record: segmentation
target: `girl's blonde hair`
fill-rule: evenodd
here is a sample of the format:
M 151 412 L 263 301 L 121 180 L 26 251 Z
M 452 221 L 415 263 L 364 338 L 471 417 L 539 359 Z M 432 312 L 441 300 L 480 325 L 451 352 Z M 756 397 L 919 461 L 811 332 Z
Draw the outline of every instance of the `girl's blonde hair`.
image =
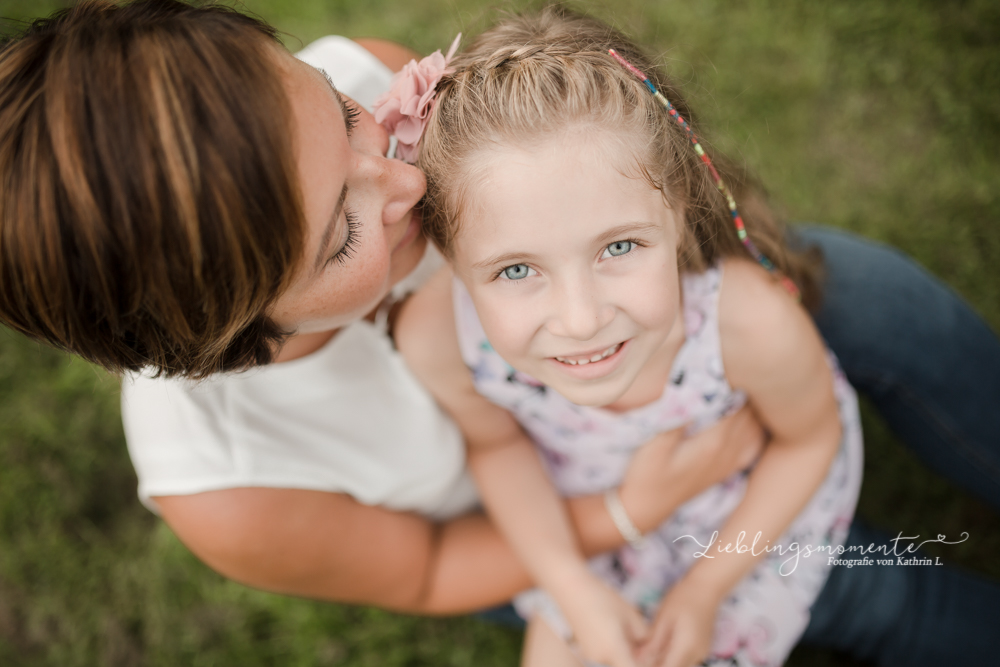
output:
M 643 84 L 607 53 L 611 47 L 642 70 L 697 131 L 690 109 L 674 84 L 660 72 L 651 58 L 618 31 L 598 21 L 552 5 L 535 14 L 513 17 L 484 32 L 452 62 L 453 72 L 438 83 L 437 103 L 422 141 L 418 164 L 427 174 L 428 186 L 424 216 L 426 233 L 448 257 L 452 255 L 462 215 L 469 213 L 470 182 L 483 153 L 492 146 L 531 146 L 573 125 L 594 126 L 623 139 L 621 147 L 631 153 L 640 175 L 663 194 L 668 205 L 684 213 L 684 228 L 679 235 L 678 258 L 681 269 L 698 273 L 725 256 L 750 257 L 738 237 L 725 200 L 716 187 L 709 172 L 693 150 L 685 133 L 657 102 Z M 751 239 L 776 267 L 799 286 L 807 307 L 818 302 L 818 258 L 791 250 L 786 243 L 785 230 L 766 203 L 761 187 L 743 170 L 721 156 L 712 155 L 713 162 L 737 200 Z

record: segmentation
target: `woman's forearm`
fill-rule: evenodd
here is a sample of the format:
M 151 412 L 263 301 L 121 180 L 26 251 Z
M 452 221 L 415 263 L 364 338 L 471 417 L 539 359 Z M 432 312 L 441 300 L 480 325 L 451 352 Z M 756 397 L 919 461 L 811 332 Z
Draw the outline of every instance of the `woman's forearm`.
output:
M 508 602 L 516 593 L 532 586 L 532 582 L 526 570 L 494 525 L 485 514 L 477 513 L 456 518 L 439 527 L 425 576 L 425 588 L 410 611 L 416 613 L 440 615 L 472 612 Z
M 362 505 L 343 494 L 292 489 L 246 488 L 157 498 L 163 517 L 195 554 L 220 573 L 254 587 L 306 597 L 372 605 L 408 612 L 439 614 L 462 613 L 505 602 L 533 582 L 493 524 L 483 514 L 469 515 L 438 525 L 413 514 Z M 667 437 L 641 449 L 632 462 L 640 476 L 627 477 L 621 495 L 633 519 L 642 530 L 650 530 L 669 515 L 678 504 L 747 464 L 760 448 L 761 430 L 746 410 L 675 448 Z M 564 501 L 581 550 L 587 557 L 620 547 L 625 542 L 609 519 L 600 494 Z

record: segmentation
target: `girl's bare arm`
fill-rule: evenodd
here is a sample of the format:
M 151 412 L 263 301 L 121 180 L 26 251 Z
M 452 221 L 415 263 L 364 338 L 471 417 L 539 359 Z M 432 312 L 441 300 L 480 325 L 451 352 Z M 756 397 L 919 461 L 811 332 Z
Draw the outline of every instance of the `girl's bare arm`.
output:
M 723 361 L 731 385 L 745 390 L 758 417 L 771 435 L 769 443 L 750 476 L 745 497 L 720 531 L 718 544 L 734 543 L 743 530 L 751 541 L 760 532 L 760 544 L 774 543 L 814 494 L 826 475 L 840 443 L 841 425 L 833 388 L 833 379 L 822 341 L 806 311 L 762 268 L 747 261 L 727 261 L 719 308 Z M 713 549 L 714 560 L 701 559 L 688 574 L 692 581 L 699 581 L 702 592 L 721 599 L 756 563 L 748 554 L 720 554 Z

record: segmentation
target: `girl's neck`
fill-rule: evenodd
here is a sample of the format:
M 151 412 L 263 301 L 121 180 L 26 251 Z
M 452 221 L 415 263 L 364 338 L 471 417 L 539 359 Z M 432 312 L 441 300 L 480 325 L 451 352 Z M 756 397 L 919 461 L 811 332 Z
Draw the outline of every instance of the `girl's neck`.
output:
M 604 406 L 603 409 L 615 412 L 624 412 L 642 407 L 659 400 L 666 388 L 674 361 L 686 338 L 682 310 L 678 315 L 674 325 L 665 341 L 652 356 L 626 392 L 614 403 Z

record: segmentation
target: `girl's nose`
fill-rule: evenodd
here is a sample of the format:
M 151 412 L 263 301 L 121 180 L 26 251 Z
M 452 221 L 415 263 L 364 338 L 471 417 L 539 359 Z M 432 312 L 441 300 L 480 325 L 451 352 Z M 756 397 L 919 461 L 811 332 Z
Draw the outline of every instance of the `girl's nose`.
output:
M 580 341 L 592 340 L 614 318 L 614 308 L 603 299 L 595 288 L 586 281 L 579 280 L 573 285 L 561 290 L 554 290 L 553 298 L 554 316 L 550 321 L 549 330 L 556 335 Z

